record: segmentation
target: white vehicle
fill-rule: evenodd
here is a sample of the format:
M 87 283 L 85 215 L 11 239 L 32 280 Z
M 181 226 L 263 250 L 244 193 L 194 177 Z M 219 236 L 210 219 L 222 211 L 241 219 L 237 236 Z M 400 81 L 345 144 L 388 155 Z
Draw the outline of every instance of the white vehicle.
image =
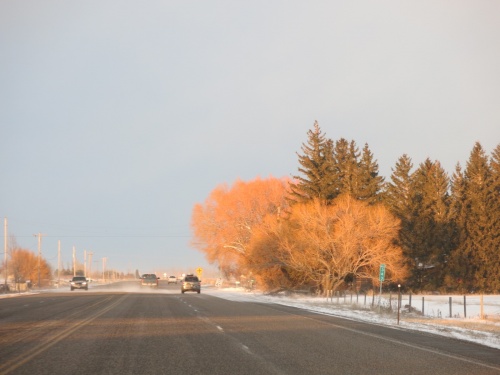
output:
M 167 284 L 173 283 L 177 284 L 177 277 L 175 276 L 169 276 L 167 282 L 169 283 Z

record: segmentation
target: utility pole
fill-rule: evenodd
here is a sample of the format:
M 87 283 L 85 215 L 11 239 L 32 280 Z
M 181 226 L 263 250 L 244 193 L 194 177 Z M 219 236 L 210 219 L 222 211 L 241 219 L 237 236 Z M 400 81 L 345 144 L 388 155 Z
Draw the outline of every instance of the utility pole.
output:
M 87 252 L 88 251 L 84 250 L 84 276 L 87 277 Z
M 93 252 L 89 252 L 88 254 L 89 258 L 89 266 L 88 268 L 89 278 L 92 279 L 92 274 L 91 270 L 92 264 L 92 258 Z
M 4 221 L 4 264 L 5 284 L 5 291 L 7 291 L 8 273 L 8 250 L 7 229 L 8 225 L 7 223 L 7 219 L 5 216 Z
M 57 284 L 59 289 L 60 285 L 60 278 L 61 260 L 61 242 L 62 241 L 58 240 L 58 282 Z
M 73 257 L 73 276 L 76 276 L 76 250 L 74 245 L 73 247 L 73 255 L 72 253 Z
M 105 274 L 106 262 L 107 258 L 105 257 L 102 258 L 103 265 L 102 263 L 103 272 L 102 270 L 103 276 L 103 283 L 105 283 Z
M 41 244 L 42 236 L 46 235 L 39 232 L 40 233 L 36 234 L 32 235 L 38 238 L 38 287 L 40 290 L 41 286 Z

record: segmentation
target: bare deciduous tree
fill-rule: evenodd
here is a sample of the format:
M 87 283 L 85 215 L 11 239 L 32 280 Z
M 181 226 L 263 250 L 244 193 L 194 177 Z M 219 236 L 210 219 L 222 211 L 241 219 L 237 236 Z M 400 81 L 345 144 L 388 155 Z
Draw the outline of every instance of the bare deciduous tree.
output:
M 245 262 L 241 261 L 247 256 L 247 246 L 254 231 L 268 214 L 277 215 L 287 204 L 285 199 L 287 192 L 288 180 L 271 177 L 267 179 L 258 178 L 249 182 L 238 181 L 230 188 L 226 185 L 222 185 L 213 190 L 204 203 L 195 205 L 192 215 L 191 225 L 194 236 L 192 244 L 197 248 L 205 253 L 209 262 L 217 262 L 223 270 L 238 269 Z
M 337 289 L 348 276 L 377 278 L 380 263 L 386 265 L 388 279 L 402 279 L 405 274 L 401 249 L 393 244 L 399 230 L 399 220 L 394 217 L 382 205 L 369 205 L 346 195 L 336 199 L 332 205 L 327 205 L 318 200 L 307 203 L 295 205 L 291 208 L 287 219 L 268 222 L 266 227 L 261 229 L 267 237 L 267 241 L 262 240 L 254 242 L 253 256 L 264 253 L 269 258 L 270 254 L 259 247 L 265 246 L 268 251 L 276 251 L 273 264 L 286 270 L 288 275 L 292 275 L 296 283 L 312 283 L 326 290 Z

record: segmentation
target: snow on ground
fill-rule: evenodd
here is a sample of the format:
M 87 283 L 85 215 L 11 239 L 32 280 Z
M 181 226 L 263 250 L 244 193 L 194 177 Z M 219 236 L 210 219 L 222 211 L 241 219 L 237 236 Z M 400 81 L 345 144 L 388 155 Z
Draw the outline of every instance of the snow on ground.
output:
M 278 295 L 267 295 L 257 291 L 248 292 L 241 288 L 206 288 L 201 292 L 218 297 L 235 301 L 279 304 L 298 308 L 322 314 L 335 316 L 387 326 L 392 328 L 426 332 L 472 342 L 495 348 L 500 349 L 500 295 L 490 296 L 484 296 L 483 303 L 483 312 L 487 319 L 480 319 L 480 296 L 467 296 L 466 305 L 466 312 L 467 318 L 463 318 L 463 296 L 452 296 L 452 318 L 449 318 L 449 296 L 424 295 L 412 296 L 412 307 L 419 311 L 410 313 L 407 308 L 401 310 L 399 326 L 397 322 L 397 297 L 392 296 L 393 313 L 387 312 L 389 305 L 389 296 L 385 296 L 381 299 L 380 306 L 385 306 L 380 313 L 377 307 L 378 301 L 378 296 L 375 297 L 375 308 L 371 309 L 372 297 L 368 295 L 366 306 L 364 296 L 359 296 L 356 305 L 356 295 L 353 296 L 353 303 L 351 303 L 351 297 L 347 295 L 344 304 L 344 297 L 329 299 L 318 297 L 296 295 L 292 296 Z M 402 298 L 402 306 L 409 305 L 408 295 Z M 422 297 L 424 297 L 424 308 L 425 316 L 421 316 Z

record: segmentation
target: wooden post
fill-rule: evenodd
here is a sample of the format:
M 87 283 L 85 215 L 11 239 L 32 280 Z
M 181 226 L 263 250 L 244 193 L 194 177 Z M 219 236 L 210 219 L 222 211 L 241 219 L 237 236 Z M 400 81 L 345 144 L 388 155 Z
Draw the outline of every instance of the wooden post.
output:
M 481 294 L 480 297 L 480 319 L 484 319 L 484 307 L 483 298 L 483 294 Z

